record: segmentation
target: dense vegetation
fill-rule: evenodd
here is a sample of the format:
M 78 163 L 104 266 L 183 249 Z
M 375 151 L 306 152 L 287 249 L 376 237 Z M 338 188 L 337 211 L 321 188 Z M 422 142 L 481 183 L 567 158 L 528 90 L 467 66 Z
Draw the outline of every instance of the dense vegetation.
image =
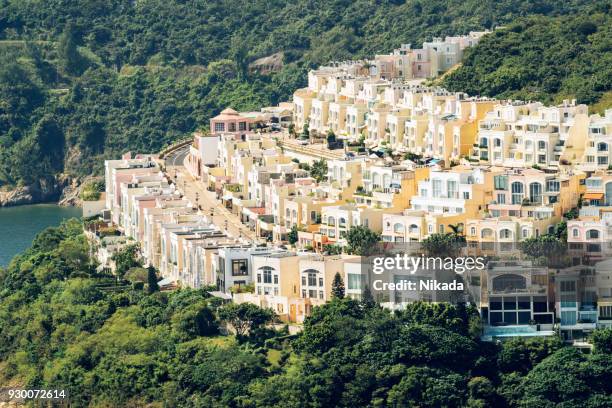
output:
M 558 15 L 580 12 L 592 2 L 588 0 L 558 1 L 486 0 L 375 1 L 371 0 L 299 1 L 125 0 L 48 0 L 0 0 L 0 188 L 52 180 L 59 174 L 77 177 L 101 172 L 101 159 L 115 157 L 127 150 L 151 152 L 207 123 L 209 117 L 228 105 L 238 109 L 253 109 L 287 99 L 295 88 L 304 84 L 306 71 L 309 67 L 335 59 L 357 58 L 387 51 L 406 42 L 416 44 L 435 35 L 456 34 L 510 23 L 514 18 L 533 14 Z M 284 65 L 281 71 L 265 76 L 247 71 L 249 61 L 282 51 Z
M 360 303 L 343 297 L 341 282 L 334 288 L 338 293 L 329 304 L 314 309 L 301 334 L 290 336 L 284 330 L 276 331 L 268 326 L 272 312 L 252 305 L 225 305 L 202 290 L 181 290 L 169 294 L 137 282 L 117 285 L 111 277 L 99 275 L 88 256 L 88 247 L 79 222 L 72 220 L 57 228 L 46 229 L 36 237 L 31 248 L 14 259 L 6 270 L 0 272 L 0 383 L 30 388 L 56 388 L 68 390 L 72 406 L 275 407 L 525 407 L 529 406 L 604 407 L 612 405 L 612 330 L 596 331 L 594 352 L 587 356 L 553 338 L 509 341 L 499 345 L 479 342 L 479 320 L 473 306 L 417 303 L 394 315 L 368 300 Z M 237 335 L 221 334 L 228 328 Z M 132 268 L 126 275 L 137 275 Z M 140 281 L 146 281 L 146 270 Z
M 609 2 L 603 2 L 588 13 L 551 18 L 538 16 L 520 19 L 484 38 L 475 49 L 470 50 L 461 67 L 445 77 L 441 84 L 452 90 L 461 90 L 473 95 L 478 94 L 506 98 L 541 101 L 547 103 L 558 103 L 562 100 L 576 98 L 579 103 L 594 104 L 599 112 L 612 105 L 612 16 Z M 602 104 L 596 104 L 603 98 Z

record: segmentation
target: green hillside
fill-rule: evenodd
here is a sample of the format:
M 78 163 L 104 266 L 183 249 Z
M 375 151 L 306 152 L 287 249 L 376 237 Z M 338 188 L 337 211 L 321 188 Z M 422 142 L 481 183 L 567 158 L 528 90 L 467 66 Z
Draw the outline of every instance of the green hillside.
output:
M 63 174 L 62 180 L 101 172 L 103 158 L 115 158 L 124 151 L 155 152 L 168 143 L 206 125 L 209 117 L 229 105 L 237 109 L 254 109 L 288 99 L 294 89 L 305 84 L 307 69 L 330 60 L 355 58 L 386 52 L 402 43 L 417 44 L 436 35 L 459 34 L 509 24 L 516 18 L 535 15 L 574 15 L 592 7 L 592 1 L 463 0 L 393 1 L 373 0 L 299 1 L 105 0 L 0 0 L 0 189 L 35 184 L 42 180 L 53 181 Z M 281 50 L 284 56 L 282 70 L 267 76 L 247 72 L 248 63 Z
M 264 326 L 272 314 L 251 304 L 225 305 L 202 290 L 186 289 L 163 293 L 141 282 L 149 277 L 146 270 L 132 266 L 123 277 L 132 281 L 116 283 L 115 276 L 99 275 L 89 257 L 81 223 L 73 219 L 56 228 L 49 228 L 38 235 L 29 249 L 14 259 L 6 270 L 0 269 L 0 383 L 12 388 L 65 390 L 72 407 L 283 408 L 318 407 L 420 407 L 424 408 L 457 407 L 609 407 L 612 403 L 612 329 L 599 330 L 593 335 L 594 351 L 588 355 L 554 337 L 509 340 L 499 344 L 479 341 L 479 318 L 473 306 L 415 302 L 404 310 L 393 313 L 367 301 L 335 298 L 323 306 L 314 308 L 301 333 L 293 336 Z M 222 335 L 218 329 L 227 324 L 251 329 L 234 335 Z M 132 265 L 133 258 L 120 257 L 122 270 Z
M 612 18 L 609 7 L 595 7 L 592 13 L 557 17 L 532 17 L 519 20 L 485 38 L 464 57 L 462 66 L 444 78 L 442 85 L 450 89 L 464 91 L 468 93 L 499 97 L 541 101 L 547 103 L 556 103 L 564 99 L 575 98 L 580 102 L 595 105 L 604 97 L 608 102 L 597 106 L 602 111 L 606 104 L 610 107 L 610 92 L 612 88 Z

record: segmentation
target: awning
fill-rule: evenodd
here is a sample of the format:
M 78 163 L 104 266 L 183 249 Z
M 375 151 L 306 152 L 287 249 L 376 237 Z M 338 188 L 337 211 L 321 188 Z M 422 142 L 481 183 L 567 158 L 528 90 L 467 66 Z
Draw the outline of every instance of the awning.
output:
M 163 279 L 159 281 L 158 280 L 158 285 L 161 286 L 165 286 L 170 285 L 175 283 L 175 281 L 174 279 L 170 277 L 167 277 Z
M 226 300 L 230 300 L 232 299 L 231 295 L 228 294 L 220 291 L 209 291 L 207 293 L 214 297 L 221 298 Z
M 599 200 L 604 198 L 604 193 L 586 193 L 583 197 L 584 199 L 591 200 Z
M 222 196 L 222 199 L 228 201 L 228 200 L 232 200 L 233 199 L 233 195 L 229 194 L 227 194 Z

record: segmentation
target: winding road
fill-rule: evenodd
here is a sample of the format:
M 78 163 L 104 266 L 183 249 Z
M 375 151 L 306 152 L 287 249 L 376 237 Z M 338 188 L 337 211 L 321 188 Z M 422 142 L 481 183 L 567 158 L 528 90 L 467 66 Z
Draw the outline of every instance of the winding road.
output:
M 176 181 L 177 189 L 188 199 L 192 202 L 198 204 L 202 210 L 202 213 L 210 219 L 209 209 L 213 209 L 214 214 L 211 221 L 218 227 L 232 237 L 237 238 L 241 238 L 247 243 L 257 243 L 262 240 L 257 238 L 255 233 L 242 224 L 239 218 L 226 209 L 216 197 L 215 193 L 207 190 L 202 182 L 194 179 L 184 166 L 184 162 L 189 152 L 189 146 L 184 146 L 168 154 L 165 158 L 166 167 L 165 171 L 168 178 Z

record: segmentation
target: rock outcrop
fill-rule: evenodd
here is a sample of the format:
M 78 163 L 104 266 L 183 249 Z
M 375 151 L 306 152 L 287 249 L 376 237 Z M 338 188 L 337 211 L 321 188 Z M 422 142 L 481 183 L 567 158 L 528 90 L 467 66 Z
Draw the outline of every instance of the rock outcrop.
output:
M 33 184 L 28 186 L 18 187 L 9 191 L 0 191 L 0 206 L 12 206 L 32 204 L 47 202 L 57 202 L 61 195 L 64 187 L 61 182 L 54 178 L 50 178 L 46 179 L 42 179 Z

